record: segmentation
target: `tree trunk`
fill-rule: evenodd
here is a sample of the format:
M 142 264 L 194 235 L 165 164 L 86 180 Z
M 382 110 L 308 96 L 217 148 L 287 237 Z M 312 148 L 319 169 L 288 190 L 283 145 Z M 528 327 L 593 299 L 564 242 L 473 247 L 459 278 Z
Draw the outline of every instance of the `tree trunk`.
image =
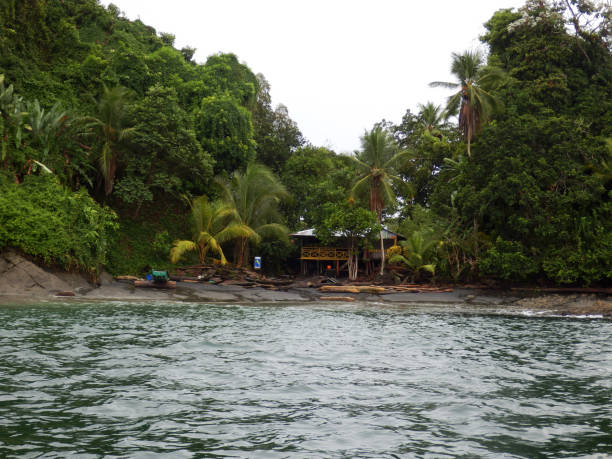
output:
M 385 261 L 385 254 L 384 245 L 383 232 L 381 228 L 380 235 L 381 255 L 381 262 L 380 273 L 381 277 L 384 273 Z
M 351 241 L 351 244 L 349 248 L 348 259 L 348 266 L 349 280 L 356 280 L 358 272 L 358 257 L 355 252 L 354 245 L 354 241 Z
M 248 258 L 248 239 L 243 237 L 242 236 L 239 240 L 238 245 L 238 259 L 236 263 L 237 267 L 241 268 Z
M 471 157 L 471 138 L 472 134 L 471 129 L 471 125 L 468 125 L 467 132 L 467 149 L 468 157 Z
M 474 215 L 473 220 L 474 241 L 474 251 L 475 257 L 478 261 L 479 252 L 478 241 L 478 225 L 476 217 Z

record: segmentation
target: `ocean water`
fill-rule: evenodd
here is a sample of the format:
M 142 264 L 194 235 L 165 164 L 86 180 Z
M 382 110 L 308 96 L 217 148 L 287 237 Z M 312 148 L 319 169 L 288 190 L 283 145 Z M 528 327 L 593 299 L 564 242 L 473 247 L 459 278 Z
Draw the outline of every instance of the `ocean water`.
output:
M 214 305 L 190 303 L 138 303 L 104 302 L 84 304 L 73 302 L 0 306 L 0 457 L 52 458 L 56 457 L 203 458 L 391 458 L 498 457 L 511 458 L 612 457 L 612 321 L 586 318 L 541 318 L 447 307 L 353 304 Z

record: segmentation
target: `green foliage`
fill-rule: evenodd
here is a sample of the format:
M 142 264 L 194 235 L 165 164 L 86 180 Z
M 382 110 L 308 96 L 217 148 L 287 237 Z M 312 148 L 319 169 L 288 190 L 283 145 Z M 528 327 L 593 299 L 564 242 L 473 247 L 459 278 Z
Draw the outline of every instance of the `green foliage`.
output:
M 106 264 L 109 245 L 117 228 L 117 217 L 111 209 L 99 206 L 83 191 L 75 193 L 68 190 L 57 183 L 57 179 L 50 175 L 28 176 L 21 185 L 16 184 L 3 174 L 0 179 L 0 247 L 14 247 L 29 255 L 39 258 L 46 264 L 59 266 L 70 270 L 74 269 L 93 274 L 97 273 L 100 266 Z
M 370 210 L 376 212 L 380 223 L 385 205 L 392 207 L 396 203 L 395 192 L 392 186 L 394 184 L 401 186 L 403 183 L 397 172 L 397 168 L 407 160 L 413 153 L 407 150 L 400 151 L 391 133 L 379 126 L 375 126 L 371 131 L 365 133 L 362 139 L 362 150 L 353 158 L 358 174 L 358 178 L 351 191 L 352 196 L 368 194 Z
M 337 237 L 344 237 L 356 244 L 360 243 L 366 244 L 367 236 L 373 235 L 374 240 L 377 236 L 381 228 L 379 224 L 375 213 L 367 209 L 346 202 L 341 204 L 333 203 L 327 203 L 323 205 L 325 216 L 320 224 L 315 227 L 317 237 L 326 245 L 330 245 L 335 241 Z
M 452 53 L 451 73 L 457 78 L 458 82 L 432 82 L 429 86 L 439 86 L 460 90 L 449 98 L 446 110 L 449 116 L 458 114 L 458 126 L 467 141 L 467 154 L 471 156 L 471 140 L 495 112 L 499 111 L 500 105 L 498 98 L 489 91 L 500 86 L 505 80 L 505 75 L 501 68 L 486 66 L 485 57 L 479 52 L 466 51 L 462 54 Z
M 203 99 L 200 108 L 195 114 L 196 131 L 204 151 L 210 154 L 216 162 L 215 169 L 216 173 L 226 172 L 244 168 L 247 164 L 255 158 L 255 142 L 253 138 L 253 130 L 250 112 L 239 104 L 231 96 L 225 95 L 223 96 L 213 96 Z
M 397 189 L 404 202 L 425 205 L 429 204 L 439 176 L 439 171 L 444 162 L 444 158 L 451 156 L 456 146 L 458 138 L 457 134 L 450 124 L 444 119 L 445 114 L 440 113 L 441 109 L 431 103 L 420 105 L 420 110 L 417 115 L 413 114 L 408 109 L 399 125 L 394 125 L 391 129 L 396 140 L 402 149 L 410 149 L 415 153 L 398 167 L 398 173 L 406 185 L 403 190 Z
M 287 273 L 289 264 L 300 256 L 299 247 L 291 243 L 285 239 L 271 239 L 261 241 L 254 250 L 254 256 L 262 256 L 262 271 L 269 274 L 283 274 Z
M 168 193 L 178 196 L 185 193 L 200 194 L 205 190 L 205 186 L 212 177 L 213 161 L 210 155 L 202 151 L 194 133 L 191 118 L 183 111 L 178 102 L 178 97 L 174 89 L 157 85 L 150 87 L 145 97 L 131 108 L 131 117 L 135 132 L 130 140 L 132 154 L 125 158 L 115 194 L 126 203 L 140 204 L 154 199 L 156 195 Z
M 120 226 L 116 237 L 110 247 L 107 270 L 112 274 L 144 275 L 154 269 L 170 269 L 174 267 L 170 262 L 168 254 L 173 241 L 179 239 L 188 239 L 191 235 L 191 223 L 189 219 L 187 204 L 183 200 L 177 201 L 165 196 L 150 204 L 144 203 L 138 215 L 134 216 L 133 207 L 128 205 L 118 206 L 119 222 Z M 193 263 L 197 263 L 197 257 L 193 257 Z
M 326 245 L 330 245 L 334 243 L 337 237 L 343 237 L 348 241 L 349 245 L 348 268 L 350 280 L 356 279 L 358 271 L 358 253 L 355 248 L 367 244 L 369 237 L 373 238 L 380 233 L 381 229 L 376 213 L 348 202 L 340 204 L 334 203 L 328 203 L 324 205 L 324 213 L 325 217 L 320 224 L 315 227 L 317 237 Z
M 323 209 L 320 203 L 332 203 L 341 204 L 345 202 L 350 191 L 350 187 L 356 173 L 354 163 L 346 156 L 337 155 L 333 152 L 325 148 L 308 145 L 297 149 L 284 164 L 281 174 L 282 181 L 291 195 L 291 200 L 282 204 L 289 228 L 298 230 L 315 226 L 321 223 L 324 217 Z
M 152 247 L 154 252 L 156 256 L 162 257 L 166 255 L 170 252 L 172 242 L 169 234 L 167 230 L 163 230 L 155 234 L 155 237 L 153 241 Z
M 612 217 L 604 175 L 595 172 L 605 164 L 608 152 L 604 136 L 610 135 L 609 120 L 612 112 L 610 103 L 612 92 L 612 62 L 610 54 L 596 51 L 586 39 L 568 35 L 565 26 L 563 11 L 541 4 L 520 11 L 518 15 L 507 11 L 498 12 L 487 24 L 489 31 L 484 39 L 490 42 L 493 53 L 491 60 L 501 65 L 513 78 L 503 87 L 497 88 L 495 95 L 504 103 L 505 109 L 491 124 L 484 128 L 474 144 L 475 156 L 447 160 L 440 174 L 435 207 L 451 215 L 456 212 L 461 234 L 466 234 L 471 226 L 474 241 L 479 241 L 481 232 L 497 242 L 487 249 L 475 243 L 472 251 L 483 273 L 514 281 L 542 279 L 558 284 L 585 284 L 610 282 L 610 234 Z
M 281 201 L 288 198 L 288 193 L 283 185 L 270 169 L 261 164 L 251 162 L 243 172 L 235 171 L 230 181 L 217 177 L 217 182 L 221 189 L 222 199 L 225 205 L 233 214 L 234 222 L 250 230 L 252 234 L 244 234 L 239 237 L 235 249 L 235 263 L 239 267 L 248 262 L 248 240 L 257 243 L 265 239 L 280 240 L 287 240 L 288 228 L 280 222 L 283 222 L 278 207 Z
M 218 54 L 209 56 L 203 70 L 203 76 L 210 90 L 209 96 L 214 94 L 223 95 L 227 95 L 244 107 L 251 110 L 255 103 L 259 84 L 257 78 L 246 65 L 239 63 L 237 56 L 230 53 L 228 54 Z
M 104 192 L 107 197 L 112 191 L 122 148 L 126 139 L 134 134 L 134 128 L 125 126 L 129 93 L 125 88 L 118 86 L 110 89 L 105 86 L 103 94 L 97 102 L 96 116 L 83 118 L 87 123 L 86 128 L 98 143 L 97 153 L 100 171 L 104 182 Z
M 209 202 L 207 196 L 201 196 L 190 201 L 191 215 L 194 229 L 193 238 L 189 240 L 177 240 L 173 242 L 173 246 L 170 252 L 170 259 L 172 263 L 177 263 L 186 252 L 197 251 L 201 263 L 205 263 L 209 252 L 218 256 L 215 260 L 224 266 L 227 262 L 221 245 L 236 238 L 258 240 L 259 236 L 251 228 L 240 221 L 235 208 L 230 207 L 221 201 Z
M 414 154 L 410 150 L 398 151 L 398 146 L 390 132 L 377 125 L 370 132 L 366 132 L 362 138 L 362 150 L 353 157 L 358 173 L 358 178 L 351 191 L 351 197 L 368 192 L 369 196 L 369 208 L 377 214 L 379 224 L 382 224 L 383 207 L 392 207 L 396 202 L 393 184 L 400 187 L 404 184 L 396 169 Z M 384 274 L 385 257 L 382 231 L 380 235 L 381 259 L 380 275 Z
M 489 249 L 484 255 L 480 263 L 481 272 L 486 275 L 490 275 L 507 280 L 526 280 L 532 275 L 538 273 L 538 267 L 533 258 L 524 253 L 524 248 L 520 243 L 511 241 L 505 241 L 499 236 L 495 242 L 494 246 Z

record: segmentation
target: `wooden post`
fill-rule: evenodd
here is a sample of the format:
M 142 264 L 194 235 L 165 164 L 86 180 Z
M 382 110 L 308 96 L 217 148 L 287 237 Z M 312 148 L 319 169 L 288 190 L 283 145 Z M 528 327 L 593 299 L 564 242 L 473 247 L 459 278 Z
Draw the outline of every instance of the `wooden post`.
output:
M 336 277 L 339 277 L 340 272 L 339 267 L 339 260 L 336 260 Z

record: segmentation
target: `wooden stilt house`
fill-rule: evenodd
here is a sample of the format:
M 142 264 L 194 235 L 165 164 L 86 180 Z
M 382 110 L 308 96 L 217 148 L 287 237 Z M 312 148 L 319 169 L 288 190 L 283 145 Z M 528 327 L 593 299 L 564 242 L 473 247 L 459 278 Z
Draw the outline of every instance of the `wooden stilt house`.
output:
M 331 245 L 325 246 L 316 236 L 314 229 L 306 229 L 289 235 L 298 242 L 300 249 L 300 273 L 304 275 L 323 274 L 333 274 L 337 277 L 347 272 L 347 265 L 349 249 L 348 241 L 339 233 Z M 370 274 L 381 261 L 380 244 L 372 248 L 360 249 L 359 259 L 360 265 L 366 275 Z M 383 228 L 383 239 L 385 250 L 392 246 L 397 245 L 397 241 L 406 240 L 403 236 Z

